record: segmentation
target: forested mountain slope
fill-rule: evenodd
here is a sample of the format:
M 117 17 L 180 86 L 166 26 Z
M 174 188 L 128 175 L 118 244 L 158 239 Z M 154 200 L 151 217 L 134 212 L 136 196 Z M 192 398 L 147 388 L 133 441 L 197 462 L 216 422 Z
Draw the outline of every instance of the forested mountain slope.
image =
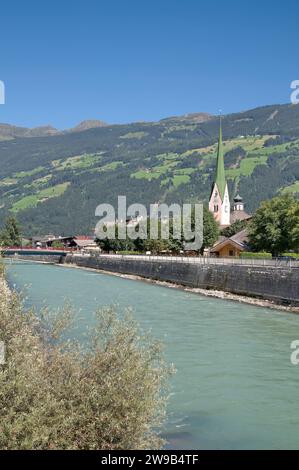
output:
M 78 130 L 39 137 L 22 137 L 10 136 L 10 140 L 0 141 L 0 219 L 2 224 L 5 214 L 15 213 L 21 222 L 27 235 L 46 233 L 72 234 L 91 233 L 97 221 L 93 213 L 97 205 L 104 202 L 116 204 L 117 195 L 127 195 L 128 203 L 137 202 L 148 204 L 155 202 L 188 202 L 208 199 L 216 161 L 216 145 L 218 134 L 219 118 L 202 113 L 174 117 L 151 123 L 135 123 L 124 125 L 106 125 L 85 130 Z M 223 116 L 223 130 L 226 172 L 229 183 L 231 198 L 238 190 L 247 204 L 247 211 L 253 211 L 261 201 L 281 192 L 299 193 L 299 105 L 274 105 Z

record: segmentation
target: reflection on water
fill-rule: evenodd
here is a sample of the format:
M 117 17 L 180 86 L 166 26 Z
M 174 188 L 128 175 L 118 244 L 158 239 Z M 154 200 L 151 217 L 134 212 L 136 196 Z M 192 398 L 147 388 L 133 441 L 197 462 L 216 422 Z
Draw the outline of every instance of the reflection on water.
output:
M 20 287 L 27 285 L 28 303 L 40 307 L 45 304 L 55 308 L 63 305 L 65 299 L 70 300 L 78 312 L 72 335 L 82 341 L 87 326 L 94 323 L 92 312 L 99 306 L 117 304 L 119 309 L 129 306 L 133 307 L 136 318 L 145 329 L 151 329 L 153 334 L 164 341 L 168 360 L 174 363 L 177 372 L 172 381 L 172 392 L 168 412 L 168 420 L 164 434 L 168 441 L 167 448 L 202 449 L 299 448 L 299 410 L 297 399 L 299 380 L 299 368 L 290 364 L 290 342 L 299 338 L 299 316 L 253 306 L 201 296 L 182 291 L 82 270 L 44 265 L 21 263 L 8 267 L 10 281 Z

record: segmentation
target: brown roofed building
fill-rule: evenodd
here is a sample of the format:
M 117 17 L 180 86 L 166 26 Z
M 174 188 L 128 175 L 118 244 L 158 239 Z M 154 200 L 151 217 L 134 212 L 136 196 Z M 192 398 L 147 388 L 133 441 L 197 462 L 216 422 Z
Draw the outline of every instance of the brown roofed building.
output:
M 243 230 L 232 236 L 233 237 L 225 238 L 221 237 L 209 251 L 210 254 L 219 257 L 239 257 L 241 252 L 248 250 L 247 241 L 248 243 L 248 234 L 247 229 L 243 229 Z

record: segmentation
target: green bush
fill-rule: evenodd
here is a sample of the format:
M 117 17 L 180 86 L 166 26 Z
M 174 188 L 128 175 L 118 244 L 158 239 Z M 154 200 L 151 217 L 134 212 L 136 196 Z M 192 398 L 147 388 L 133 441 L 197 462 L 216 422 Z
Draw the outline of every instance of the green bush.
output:
M 156 449 L 163 445 L 159 430 L 165 415 L 167 380 L 170 370 L 164 361 L 160 345 L 141 332 L 129 313 L 120 319 L 112 308 L 108 308 L 97 312 L 98 323 L 91 335 L 88 351 L 77 344 L 62 340 L 62 333 L 68 324 L 69 312 L 65 311 L 50 322 L 47 315 L 36 316 L 32 311 L 25 311 L 17 294 L 9 292 L 0 278 L 0 340 L 4 341 L 6 349 L 5 365 L 0 365 L 0 449 Z
M 138 251 L 123 250 L 119 250 L 121 251 L 117 251 L 117 254 L 126 255 L 141 255 L 145 253 Z
M 290 252 L 292 253 L 283 253 L 282 256 L 286 256 L 296 258 L 294 259 L 299 259 L 299 253 L 294 253 Z
M 52 243 L 51 247 L 52 245 L 52 248 L 59 249 L 64 249 L 64 246 L 62 242 L 58 240 L 56 240 Z
M 241 252 L 240 255 L 241 258 L 254 259 L 270 259 L 272 258 L 272 254 L 267 252 Z

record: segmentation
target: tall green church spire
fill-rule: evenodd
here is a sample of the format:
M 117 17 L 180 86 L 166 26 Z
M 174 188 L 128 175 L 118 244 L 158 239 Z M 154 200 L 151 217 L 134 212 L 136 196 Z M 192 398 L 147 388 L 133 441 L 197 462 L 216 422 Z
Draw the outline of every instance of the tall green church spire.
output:
M 222 136 L 222 127 L 221 118 L 220 116 L 219 138 L 218 146 L 217 159 L 216 173 L 215 182 L 217 185 L 222 201 L 223 201 L 224 197 L 225 190 L 226 184 L 225 176 L 224 163 L 223 149 Z

